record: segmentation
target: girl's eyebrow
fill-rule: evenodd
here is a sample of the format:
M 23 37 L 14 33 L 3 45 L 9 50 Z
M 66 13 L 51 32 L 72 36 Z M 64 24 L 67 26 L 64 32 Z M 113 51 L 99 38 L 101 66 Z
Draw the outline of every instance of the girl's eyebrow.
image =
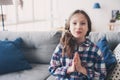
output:
M 87 22 L 87 20 L 81 20 L 81 22 Z

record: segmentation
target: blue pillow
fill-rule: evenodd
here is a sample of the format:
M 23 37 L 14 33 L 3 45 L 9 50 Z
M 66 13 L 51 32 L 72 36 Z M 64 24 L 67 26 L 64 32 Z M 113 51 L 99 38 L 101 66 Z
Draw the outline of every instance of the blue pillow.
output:
M 112 69 L 113 71 L 113 67 L 114 69 L 116 62 L 117 64 L 117 61 L 114 54 L 113 53 L 110 49 L 108 45 L 108 43 L 106 37 L 104 37 L 97 42 L 97 46 L 99 47 L 103 54 L 105 63 L 106 63 L 106 67 L 108 74 Z
M 26 60 L 23 54 L 23 52 L 20 47 L 22 43 L 23 42 L 21 38 L 18 38 L 14 41 L 10 41 L 6 40 L 4 41 L 0 41 L 0 74 L 3 74 L 13 72 L 19 71 L 27 69 L 31 69 L 31 66 L 30 65 Z

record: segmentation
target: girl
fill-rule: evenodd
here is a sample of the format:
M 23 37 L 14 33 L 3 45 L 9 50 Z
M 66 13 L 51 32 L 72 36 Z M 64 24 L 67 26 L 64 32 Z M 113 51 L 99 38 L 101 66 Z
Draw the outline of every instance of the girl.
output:
M 49 70 L 52 75 L 56 76 L 56 80 L 104 80 L 106 76 L 106 70 L 105 63 L 104 63 L 102 54 L 98 47 L 87 38 L 87 37 L 91 30 L 91 21 L 88 15 L 82 10 L 76 10 L 76 11 L 72 13 L 67 22 L 65 26 L 65 31 L 62 36 L 60 42 L 56 48 L 52 56 L 50 63 Z

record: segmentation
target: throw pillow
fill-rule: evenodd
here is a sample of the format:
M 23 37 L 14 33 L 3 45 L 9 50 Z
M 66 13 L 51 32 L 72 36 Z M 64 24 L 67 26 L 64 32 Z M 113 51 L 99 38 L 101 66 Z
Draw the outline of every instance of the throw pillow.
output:
M 112 69 L 113 71 L 113 67 L 114 68 L 116 63 L 117 63 L 115 56 L 113 53 L 110 49 L 108 45 L 108 43 L 106 37 L 104 37 L 97 42 L 97 46 L 99 47 L 103 54 L 104 58 L 104 60 L 106 64 L 107 73 L 109 74 Z
M 20 48 L 20 47 L 22 43 L 22 39 L 20 38 L 18 38 L 14 41 L 10 41 L 6 40 L 4 41 L 0 41 L 0 74 L 11 73 L 9 72 L 14 72 L 27 69 L 31 69 L 31 67 L 27 61 L 26 60 L 23 54 L 23 52 Z
M 118 44 L 114 51 L 113 51 L 117 60 L 117 64 L 109 77 L 109 79 L 107 80 L 119 80 L 120 78 L 120 44 Z

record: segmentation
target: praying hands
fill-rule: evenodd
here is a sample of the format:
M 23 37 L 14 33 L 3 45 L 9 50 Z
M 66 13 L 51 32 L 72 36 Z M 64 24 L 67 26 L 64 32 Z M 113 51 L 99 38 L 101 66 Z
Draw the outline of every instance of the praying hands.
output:
M 72 65 L 68 68 L 67 73 L 70 73 L 76 71 L 81 73 L 85 75 L 87 75 L 87 70 L 86 72 L 85 66 L 84 68 L 81 64 L 81 62 L 78 52 L 75 52 L 74 59 L 73 57 Z

